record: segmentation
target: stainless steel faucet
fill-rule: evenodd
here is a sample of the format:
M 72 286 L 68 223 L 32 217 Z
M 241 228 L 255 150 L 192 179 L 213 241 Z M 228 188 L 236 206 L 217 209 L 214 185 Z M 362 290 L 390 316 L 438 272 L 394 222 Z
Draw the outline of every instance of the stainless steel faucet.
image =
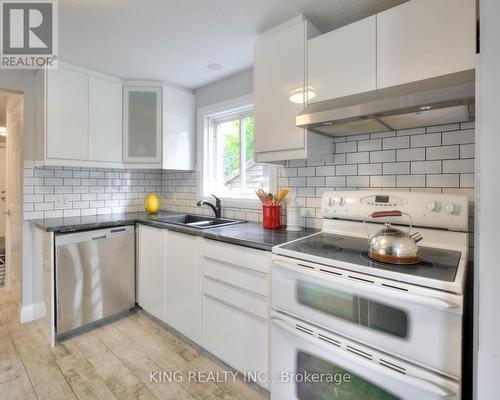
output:
M 214 212 L 216 218 L 221 218 L 221 214 L 222 210 L 221 200 L 219 198 L 212 194 L 212 195 L 215 199 L 216 200 L 215 205 L 213 203 L 203 200 L 198 201 L 197 204 L 198 207 L 205 205 L 209 206 Z

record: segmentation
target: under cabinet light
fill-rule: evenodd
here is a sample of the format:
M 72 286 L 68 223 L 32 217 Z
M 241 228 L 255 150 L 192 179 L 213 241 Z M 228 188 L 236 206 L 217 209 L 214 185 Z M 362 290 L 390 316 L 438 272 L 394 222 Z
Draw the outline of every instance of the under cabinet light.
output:
M 304 97 L 303 88 L 292 90 L 289 95 L 289 99 L 292 103 L 299 104 L 303 104 L 304 102 Z M 309 101 L 315 98 L 316 96 L 316 92 L 313 88 L 309 86 L 307 90 L 307 100 Z

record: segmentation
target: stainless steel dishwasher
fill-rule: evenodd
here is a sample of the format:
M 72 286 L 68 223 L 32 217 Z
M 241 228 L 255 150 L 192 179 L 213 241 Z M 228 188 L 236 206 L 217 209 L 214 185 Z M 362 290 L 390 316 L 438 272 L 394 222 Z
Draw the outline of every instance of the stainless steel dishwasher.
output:
M 56 335 L 60 337 L 71 333 L 76 329 L 132 308 L 135 304 L 135 226 L 130 226 L 107 229 L 93 230 L 56 236 Z

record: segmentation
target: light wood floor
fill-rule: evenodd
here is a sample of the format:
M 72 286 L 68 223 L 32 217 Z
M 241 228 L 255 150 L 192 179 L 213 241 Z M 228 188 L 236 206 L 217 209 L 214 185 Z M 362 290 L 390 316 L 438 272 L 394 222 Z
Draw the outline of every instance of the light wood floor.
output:
M 35 323 L 19 324 L 19 306 L 11 295 L 4 289 L 0 289 L 0 399 L 13 400 L 18 399 L 27 400 L 32 399 L 47 400 L 70 399 L 100 399 L 104 400 L 123 399 L 211 400 L 215 399 L 234 400 L 263 400 L 269 398 L 260 391 L 238 380 L 224 383 L 210 383 L 190 382 L 185 378 L 182 383 L 151 383 L 150 374 L 155 371 L 183 371 L 186 375 L 191 371 L 221 371 L 226 369 L 185 343 L 141 312 L 65 341 L 53 348 L 49 346 Z

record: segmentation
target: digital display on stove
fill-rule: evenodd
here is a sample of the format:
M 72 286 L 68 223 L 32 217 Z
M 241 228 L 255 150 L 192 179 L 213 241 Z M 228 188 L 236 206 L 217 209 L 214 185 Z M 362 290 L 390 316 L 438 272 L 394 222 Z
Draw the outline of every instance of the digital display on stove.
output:
M 376 196 L 375 197 L 375 202 L 378 203 L 389 203 L 389 196 L 383 195 L 378 195 Z

